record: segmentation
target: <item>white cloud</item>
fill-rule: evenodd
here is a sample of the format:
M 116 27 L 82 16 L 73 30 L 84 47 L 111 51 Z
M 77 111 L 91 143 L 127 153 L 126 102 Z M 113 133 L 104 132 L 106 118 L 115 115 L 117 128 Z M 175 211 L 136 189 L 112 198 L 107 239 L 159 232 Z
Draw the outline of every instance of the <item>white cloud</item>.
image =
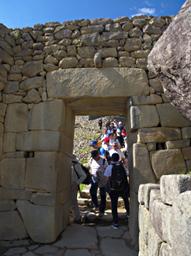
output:
M 156 9 L 154 8 L 149 8 L 146 7 L 138 9 L 137 13 L 133 14 L 132 17 L 134 16 L 149 15 L 154 15 L 156 11 Z

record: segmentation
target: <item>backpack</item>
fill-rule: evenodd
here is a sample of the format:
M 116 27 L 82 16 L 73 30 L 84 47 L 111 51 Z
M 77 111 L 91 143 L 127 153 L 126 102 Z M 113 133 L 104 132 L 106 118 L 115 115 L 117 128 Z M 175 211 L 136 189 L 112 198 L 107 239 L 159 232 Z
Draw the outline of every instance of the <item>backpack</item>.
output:
M 83 171 L 85 172 L 86 176 L 86 177 L 82 183 L 83 184 L 89 185 L 91 183 L 92 179 L 91 174 L 88 168 L 81 164 L 80 164 Z
M 113 165 L 112 170 L 111 176 L 110 179 L 110 189 L 113 190 L 119 191 L 123 191 L 128 184 L 127 181 L 127 176 L 124 168 L 122 164 L 111 164 Z

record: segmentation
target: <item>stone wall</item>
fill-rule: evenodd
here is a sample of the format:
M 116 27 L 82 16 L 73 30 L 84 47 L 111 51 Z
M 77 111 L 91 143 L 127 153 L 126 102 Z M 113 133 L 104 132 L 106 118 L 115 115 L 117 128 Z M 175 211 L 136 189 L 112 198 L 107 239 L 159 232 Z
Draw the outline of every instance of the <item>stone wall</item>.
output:
M 54 241 L 67 224 L 70 201 L 70 173 L 71 155 L 73 146 L 74 118 L 76 114 L 97 114 L 118 113 L 126 114 L 128 110 L 129 140 L 129 155 L 131 194 L 131 207 L 130 228 L 132 243 L 136 244 L 138 237 L 138 202 L 137 198 L 139 185 L 148 182 L 157 183 L 163 174 L 180 173 L 185 173 L 189 171 L 191 166 L 190 142 L 191 136 L 191 123 L 181 116 L 165 97 L 160 82 L 152 72 L 147 71 L 147 57 L 153 46 L 170 22 L 172 18 L 166 17 L 156 18 L 143 16 L 130 19 L 126 18 L 115 19 L 81 20 L 62 23 L 49 23 L 28 28 L 11 30 L 1 25 L 0 56 L 0 87 L 1 93 L 0 146 L 0 239 L 10 240 L 23 238 L 29 236 L 35 241 L 45 243 Z
M 191 175 L 163 175 L 160 180 L 160 185 L 152 184 L 141 185 L 139 189 L 139 227 L 140 231 L 139 240 L 139 256 L 162 256 L 166 255 L 171 256 L 177 255 L 182 256 L 187 256 L 191 255 L 191 245 L 190 241 L 191 225 L 191 211 L 190 207 L 191 203 Z

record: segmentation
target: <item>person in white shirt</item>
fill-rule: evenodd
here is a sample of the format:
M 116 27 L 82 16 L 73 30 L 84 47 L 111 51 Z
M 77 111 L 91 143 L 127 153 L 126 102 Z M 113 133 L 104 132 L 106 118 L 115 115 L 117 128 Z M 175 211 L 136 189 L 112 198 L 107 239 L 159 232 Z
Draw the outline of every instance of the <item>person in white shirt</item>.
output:
M 86 176 L 85 172 L 83 171 L 81 166 L 78 160 L 74 154 L 72 159 L 71 182 L 71 200 L 72 208 L 74 216 L 74 222 L 80 224 L 81 222 L 81 217 L 79 208 L 78 204 L 77 197 L 78 192 L 80 183 L 81 183 L 85 180 Z
M 90 191 L 91 198 L 92 200 L 92 204 L 95 209 L 98 209 L 99 207 L 99 211 L 100 217 L 104 215 L 105 210 L 106 206 L 106 190 L 104 182 L 103 184 L 102 182 L 104 175 L 103 175 L 105 170 L 107 166 L 107 163 L 105 159 L 101 158 L 98 150 L 94 150 L 91 152 L 91 156 L 92 158 L 90 164 L 90 169 L 92 176 L 92 181 Z M 101 198 L 100 204 L 98 204 L 97 191 L 99 186 L 100 199 Z

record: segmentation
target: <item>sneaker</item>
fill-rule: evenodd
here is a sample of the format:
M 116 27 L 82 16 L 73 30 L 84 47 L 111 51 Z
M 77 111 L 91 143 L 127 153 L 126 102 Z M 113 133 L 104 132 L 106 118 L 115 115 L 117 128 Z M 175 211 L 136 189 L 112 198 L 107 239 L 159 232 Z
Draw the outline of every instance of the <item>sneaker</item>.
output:
M 115 223 L 113 225 L 112 223 L 112 228 L 115 229 L 119 229 L 119 225 Z

